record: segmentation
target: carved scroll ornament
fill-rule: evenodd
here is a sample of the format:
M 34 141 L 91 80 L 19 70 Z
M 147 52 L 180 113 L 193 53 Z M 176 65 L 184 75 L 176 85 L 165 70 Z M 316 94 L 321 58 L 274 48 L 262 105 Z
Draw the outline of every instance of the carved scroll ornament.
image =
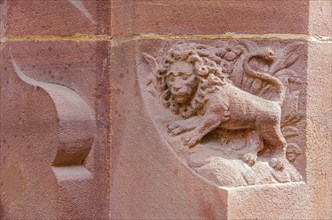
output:
M 55 166 L 75 166 L 82 165 L 87 157 L 92 147 L 94 141 L 95 125 L 95 121 L 94 114 L 92 110 L 85 100 L 75 92 L 75 91 L 63 86 L 55 84 L 47 83 L 35 80 L 27 76 L 19 67 L 14 58 L 12 58 L 12 64 L 16 73 L 21 80 L 35 89 L 35 91 L 43 93 L 47 96 L 49 96 L 53 103 L 45 103 L 45 105 L 53 104 L 55 108 L 58 120 L 58 130 L 56 131 L 58 135 L 58 149 L 52 165 Z

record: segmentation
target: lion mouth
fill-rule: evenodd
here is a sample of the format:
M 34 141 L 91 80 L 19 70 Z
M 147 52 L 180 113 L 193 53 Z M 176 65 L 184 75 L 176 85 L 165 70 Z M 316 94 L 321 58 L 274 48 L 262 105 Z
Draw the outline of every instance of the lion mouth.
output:
M 183 103 L 187 101 L 189 97 L 189 95 L 187 94 L 183 94 L 175 95 L 174 93 L 174 99 L 179 103 Z

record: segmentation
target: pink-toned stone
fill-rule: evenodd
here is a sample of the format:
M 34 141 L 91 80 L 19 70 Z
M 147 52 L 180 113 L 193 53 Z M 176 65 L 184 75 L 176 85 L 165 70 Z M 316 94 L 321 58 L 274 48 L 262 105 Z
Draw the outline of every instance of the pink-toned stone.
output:
M 332 9 L 332 1 L 316 0 L 311 0 L 313 1 L 309 1 L 309 25 L 309 33 L 313 35 L 323 36 L 326 37 L 330 37 L 331 39 L 332 33 L 331 21 Z
M 262 142 L 262 138 L 271 145 L 269 149 L 271 158 L 269 164 L 278 170 L 274 162 L 277 158 L 278 150 L 274 153 L 273 148 L 278 149 L 285 148 L 289 153 L 293 150 L 284 145 L 284 137 L 289 145 L 299 149 L 297 154 L 301 159 L 293 161 L 298 170 L 304 174 L 305 162 L 303 154 L 305 150 L 304 133 L 305 97 L 305 83 L 306 74 L 303 69 L 305 65 L 304 56 L 299 56 L 306 50 L 303 42 L 278 43 L 270 41 L 263 42 L 245 41 L 213 41 L 201 43 L 189 41 L 178 43 L 174 41 L 168 41 L 168 46 L 160 42 L 160 48 L 151 53 L 141 52 L 151 68 L 145 69 L 138 68 L 143 99 L 151 116 L 158 115 L 156 122 L 158 129 L 175 151 L 188 165 L 201 175 L 221 186 L 237 186 L 283 182 L 298 181 L 302 179 L 292 166 L 285 162 L 284 172 L 270 170 L 262 160 L 255 165 L 258 152 L 268 148 Z M 157 41 L 143 41 L 140 45 L 141 50 L 151 50 L 152 45 L 158 45 Z M 214 80 L 219 78 L 222 83 L 214 82 L 218 85 L 212 93 L 205 89 L 208 85 L 209 80 Z M 199 56 L 205 57 L 215 64 L 211 67 L 200 64 Z M 266 86 L 270 83 L 277 87 L 277 82 L 284 84 L 277 90 L 265 90 Z M 256 57 L 262 59 L 273 59 L 274 63 L 270 65 L 261 61 L 254 62 Z M 217 123 L 210 128 L 204 121 L 211 117 Z M 162 104 L 174 115 L 180 115 L 173 117 L 163 111 Z M 212 69 L 203 74 L 199 68 Z M 276 121 L 270 117 L 278 117 L 281 121 L 281 125 Z M 281 104 L 281 110 L 277 110 L 272 106 Z M 202 102 L 200 96 L 206 100 L 206 104 L 194 104 Z M 247 119 L 247 114 L 253 115 L 254 119 Z M 186 73 L 187 78 L 182 78 L 181 73 Z M 258 73 L 253 73 L 252 67 L 257 69 Z M 297 122 L 292 122 L 291 118 L 298 118 Z M 266 58 L 264 54 L 271 54 L 270 58 Z M 268 74 L 274 78 L 263 78 Z M 235 54 L 230 60 L 228 54 Z M 192 65 L 193 59 L 199 59 Z M 168 85 L 162 85 L 165 80 Z M 280 135 L 280 128 L 284 136 Z M 160 100 L 156 98 L 160 95 Z M 218 104 L 222 101 L 223 105 Z M 224 53 L 219 51 L 228 51 Z
M 311 218 L 316 219 L 326 219 L 331 218 L 332 194 L 332 168 L 331 170 L 332 158 L 331 146 L 332 140 L 332 98 L 331 93 L 332 89 L 331 80 L 332 64 L 331 23 L 331 19 L 332 5 L 331 1 L 310 1 L 309 22 L 309 33 L 316 36 L 322 35 L 329 38 L 327 42 L 310 42 L 308 49 L 308 116 L 307 120 L 309 133 L 307 142 L 309 146 L 307 154 L 310 155 L 307 160 L 307 183 L 309 187 L 309 193 L 313 206 L 311 214 Z
M 49 35 L 62 36 L 73 35 L 77 33 L 84 34 L 108 34 L 109 28 L 109 21 L 110 12 L 109 3 L 106 1 L 82 0 L 60 0 L 62 1 L 52 0 L 43 1 L 35 0 L 29 0 L 28 5 L 26 0 L 2 0 L 3 4 L 5 4 L 6 8 L 4 12 L 7 15 L 5 19 L 7 35 L 16 35 L 20 36 L 33 35 Z
M 308 33 L 308 1 L 300 1 L 284 0 L 281 5 L 280 2 L 267 0 L 241 1 L 228 0 L 218 1 L 214 0 L 210 1 L 206 0 L 201 1 L 183 0 L 166 1 L 162 0 L 153 1 L 143 0 L 136 1 L 124 0 L 112 2 L 112 34 L 118 36 L 148 33 L 163 34 L 223 34 L 229 32 L 233 32 L 241 34 L 266 34 L 270 33 L 291 34 L 303 34 Z
M 146 218 L 150 217 L 179 218 L 174 210 L 190 210 L 191 215 L 185 215 L 194 218 L 205 218 L 196 205 L 200 198 L 196 194 L 192 194 L 192 189 L 206 195 L 207 184 L 214 188 L 214 184 L 208 183 L 203 179 L 190 180 L 196 175 L 186 170 L 191 168 L 183 165 L 176 167 L 182 163 L 174 154 L 166 141 L 162 141 L 158 139 L 167 139 L 168 134 L 161 131 L 163 128 L 150 121 L 156 120 L 156 124 L 163 124 L 163 120 L 169 116 L 166 111 L 150 114 L 148 105 L 156 109 L 158 104 L 144 98 L 153 94 L 152 90 L 146 91 L 146 84 L 144 78 L 148 78 L 150 69 L 143 57 L 142 52 L 157 56 L 161 56 L 165 50 L 177 41 L 171 41 L 142 40 L 136 42 L 118 43 L 113 48 L 111 76 L 114 80 L 112 84 L 112 103 L 116 104 L 112 111 L 112 138 L 114 146 L 123 146 L 119 148 L 115 148 L 113 152 L 113 190 L 111 194 L 111 211 L 113 218 Z M 330 158 L 329 137 L 322 142 L 323 137 L 316 134 L 318 127 L 311 129 L 314 124 L 319 123 L 319 134 L 328 136 L 331 131 L 331 126 L 328 120 L 331 109 L 330 103 L 322 100 L 329 100 L 329 93 L 323 91 L 331 87 L 328 78 L 330 57 L 329 44 L 320 48 L 319 44 L 309 44 L 309 61 L 305 54 L 307 49 L 296 51 L 300 56 L 297 62 L 290 68 L 298 71 L 306 85 L 311 82 L 313 90 L 309 87 L 301 91 L 300 105 L 307 113 L 306 126 L 301 131 L 303 136 L 301 140 L 307 140 L 303 154 L 296 161 L 296 166 L 305 179 L 303 183 L 278 184 L 233 188 L 226 188 L 226 193 L 220 188 L 215 188 L 216 191 L 225 193 L 227 218 L 256 218 L 263 219 L 279 217 L 286 218 L 306 219 L 311 218 L 326 218 L 331 215 L 326 211 L 331 203 L 330 193 L 327 196 L 331 175 L 329 166 Z M 323 70 L 318 68 L 310 73 L 306 70 L 307 62 L 314 62 L 321 63 Z M 287 41 L 277 43 L 273 41 L 259 42 L 260 45 L 276 45 L 283 47 L 293 42 Z M 183 179 L 174 179 L 167 173 L 172 171 L 174 167 Z M 214 197 L 205 197 L 205 202 L 214 204 L 218 199 Z M 188 208 L 186 204 L 181 201 L 189 196 L 192 205 Z M 208 211 L 214 215 L 224 215 L 222 209 L 217 211 Z M 123 64 L 134 62 L 133 58 L 137 56 L 137 66 Z M 186 184 L 190 182 L 191 188 L 181 188 L 182 184 Z M 325 168 L 320 171 L 316 170 L 321 164 Z M 133 75 L 136 71 L 138 75 L 138 83 Z M 217 41 L 208 44 L 216 45 L 221 44 Z M 132 108 L 126 108 L 127 103 L 131 103 Z M 314 113 L 319 114 L 314 118 L 309 116 Z M 121 207 L 136 207 L 129 210 Z M 120 184 L 123 178 L 127 184 Z M 321 153 L 316 151 L 319 144 Z M 128 191 L 133 193 L 128 199 Z M 163 206 L 163 210 L 157 210 L 159 206 Z M 140 203 L 142 197 L 145 203 Z M 124 63 L 120 60 L 129 60 Z M 180 144 L 175 147 L 181 148 Z M 205 40 L 201 42 L 207 44 Z M 173 184 L 168 184 L 169 180 Z
M 220 219 L 331 219 L 332 194 L 331 145 L 332 130 L 331 63 L 331 1 L 285 1 L 185 0 L 164 1 L 130 0 L 97 1 L 91 0 L 32 1 L 18 0 L 0 0 L 1 7 L 0 36 L 16 35 L 28 41 L 14 42 L 19 38 L 11 37 L 9 41 L 0 45 L 0 80 L 0 219 Z M 170 34 L 187 43 L 200 43 L 214 47 L 226 43 L 243 44 L 244 40 L 233 41 L 211 40 L 199 41 L 198 36 L 192 36 L 192 40 L 181 39 L 183 35 L 195 35 L 208 39 L 229 32 L 240 34 L 273 34 L 277 38 L 287 38 L 291 34 L 293 40 L 265 40 L 255 41 L 255 36 L 249 36 L 253 40 L 247 41 L 247 48 L 256 44 L 261 48 L 268 46 L 277 51 L 276 56 L 295 61 L 285 70 L 281 70 L 279 76 L 293 71 L 300 74 L 298 83 L 293 92 L 301 91 L 291 101 L 298 99 L 298 107 L 302 121 L 294 127 L 300 150 L 294 145 L 288 144 L 286 169 L 276 169 L 258 155 L 258 160 L 254 164 L 249 156 L 241 160 L 231 152 L 227 155 L 217 153 L 213 147 L 221 145 L 219 140 L 212 144 L 213 134 L 191 149 L 186 148 L 174 128 L 167 127 L 166 123 L 175 121 L 176 116 L 159 102 L 158 91 L 153 90 L 152 62 L 179 41 L 168 40 Z M 59 137 L 63 131 L 57 102 L 44 85 L 30 84 L 19 78 L 12 63 L 13 58 L 23 73 L 32 79 L 69 89 L 78 95 L 77 100 L 85 101 L 94 113 L 96 125 L 93 144 L 87 158 L 74 156 L 72 163 L 54 163 L 57 154 L 61 160 L 67 153 L 59 154 Z M 237 59 L 243 51 L 238 47 L 227 48 L 222 46 L 216 55 L 229 62 Z M 64 121 L 73 121 L 69 137 L 80 142 L 83 132 L 74 133 L 82 128 L 75 123 L 75 112 L 70 105 L 60 101 L 74 113 Z M 261 137 L 249 132 L 247 136 L 253 138 L 246 144 L 256 153 L 262 146 Z M 84 34 L 111 34 L 111 41 L 102 41 L 95 35 L 96 42 L 85 42 Z M 243 131 L 237 131 L 224 146 L 241 144 Z M 279 51 L 287 46 L 303 42 L 302 47 L 294 47 L 288 57 Z M 259 70 L 267 69 L 263 59 L 248 65 Z M 253 93 L 259 92 L 256 81 L 241 89 Z M 64 41 L 63 36 L 77 34 L 81 42 Z M 28 40 L 25 35 L 53 35 L 54 37 L 38 37 L 35 42 Z M 143 39 L 135 36 L 141 34 L 157 34 L 151 36 L 165 40 Z M 241 82 L 240 78 L 230 76 L 236 86 Z M 312 35 L 308 41 L 296 33 Z M 282 113 L 293 112 L 291 107 L 281 109 Z M 233 67 L 225 65 L 223 69 L 227 72 Z M 296 174 L 299 178 L 289 178 L 288 174 Z M 174 69 L 178 72 L 182 69 L 181 65 Z M 202 166 L 208 160 L 208 165 Z
M 291 184 L 268 186 L 257 186 L 248 188 L 248 187 L 234 189 L 230 189 L 228 195 L 228 218 L 231 219 L 310 219 L 308 204 L 310 203 L 309 195 L 303 192 L 307 192 L 308 188 L 305 183 L 298 183 L 296 184 Z
M 111 67 L 111 103 L 113 103 L 111 111 L 112 169 L 111 205 L 110 209 L 111 219 L 130 219 L 134 218 L 147 219 L 179 219 L 183 218 L 196 219 L 206 218 L 211 219 L 222 219 L 226 217 L 227 201 L 225 191 L 207 183 L 178 160 L 174 152 L 167 148 L 158 131 L 153 125 L 144 105 L 140 92 L 140 86 L 136 79 L 135 50 L 136 42 L 130 42 L 113 48 Z
M 309 188 L 309 192 L 313 208 L 312 209 L 312 218 L 317 219 L 328 219 L 332 215 L 330 207 L 332 206 L 332 171 L 331 167 L 332 161 L 332 153 L 331 149 L 332 137 L 332 98 L 331 94 L 332 88 L 331 84 L 332 80 L 331 76 L 332 68 L 331 64 L 332 44 L 330 43 L 310 43 L 308 49 L 308 92 L 307 103 L 308 107 L 307 124 L 308 134 L 307 138 L 308 148 L 307 155 L 309 155 L 307 162 L 307 183 Z
M 103 83 L 107 78 L 105 64 L 108 42 L 83 44 L 71 42 L 61 43 L 57 42 L 49 43 L 23 42 L 19 43 L 7 43 L 1 52 L 1 171 L 1 182 L 5 179 L 13 179 L 9 175 L 15 168 L 21 175 L 14 179 L 20 181 L 14 187 L 21 189 L 16 194 L 12 194 L 7 182 L 1 188 L 2 210 L 2 217 L 15 219 L 24 218 L 36 219 L 53 218 L 69 219 L 76 218 L 105 218 L 108 214 L 107 204 L 108 170 L 107 166 L 103 165 L 107 159 L 108 145 L 108 111 L 104 105 L 108 105 L 108 83 Z M 85 143 L 87 127 L 83 119 L 85 108 L 90 108 L 96 120 L 97 129 L 88 131 L 94 140 L 93 144 Z M 75 155 L 73 150 L 86 147 L 93 149 Z M 18 78 L 19 70 L 29 77 L 31 81 Z M 57 96 L 57 87 L 60 93 L 69 92 L 63 96 Z M 22 50 L 26 51 L 26 56 L 22 56 Z M 67 158 L 66 150 L 71 156 Z M 76 94 L 74 99 L 71 93 Z M 89 79 L 88 84 L 84 81 Z M 35 84 L 34 80 L 40 81 Z
M 56 201 L 58 196 L 55 178 L 52 174 L 51 166 L 46 164 L 51 164 L 57 148 L 56 143 L 57 135 L 53 131 L 58 129 L 56 121 L 56 116 L 54 107 L 49 103 L 53 102 L 46 96 L 36 92 L 33 97 L 29 98 L 33 93 L 33 89 L 23 83 L 16 77 L 8 73 L 6 74 L 1 74 L 1 128 L 1 175 L 1 218 L 8 218 L 16 219 L 25 218 L 56 218 L 58 206 Z M 11 193 L 5 180 L 9 181 L 12 180 L 12 185 L 18 190 L 15 195 Z M 19 175 L 14 179 L 9 176 L 12 172 L 11 169 L 15 169 Z M 32 211 L 37 204 L 40 210 Z M 39 108 L 40 103 L 44 103 L 43 109 Z M 1 73 L 4 73 L 2 68 Z

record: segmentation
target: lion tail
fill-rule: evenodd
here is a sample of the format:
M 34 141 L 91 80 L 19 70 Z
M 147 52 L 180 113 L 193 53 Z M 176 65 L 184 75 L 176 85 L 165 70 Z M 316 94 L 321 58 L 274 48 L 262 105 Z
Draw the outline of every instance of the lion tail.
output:
M 277 92 L 277 96 L 276 100 L 271 100 L 274 101 L 275 101 L 281 106 L 284 100 L 285 96 L 286 90 L 284 86 L 279 79 L 266 73 L 254 70 L 250 67 L 249 62 L 253 57 L 259 57 L 264 59 L 264 57 L 261 51 L 260 52 L 259 50 L 252 53 L 249 53 L 245 58 L 243 62 L 243 68 L 245 73 L 249 76 L 254 77 L 252 78 L 257 78 L 263 81 L 270 83 L 276 87 Z

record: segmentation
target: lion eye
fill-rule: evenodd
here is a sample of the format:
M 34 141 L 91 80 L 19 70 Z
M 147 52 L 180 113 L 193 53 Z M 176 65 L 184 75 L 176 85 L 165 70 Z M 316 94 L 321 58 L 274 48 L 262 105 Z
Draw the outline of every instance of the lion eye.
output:
M 184 74 L 183 73 L 182 78 L 183 80 L 187 80 L 189 78 L 188 75 Z

